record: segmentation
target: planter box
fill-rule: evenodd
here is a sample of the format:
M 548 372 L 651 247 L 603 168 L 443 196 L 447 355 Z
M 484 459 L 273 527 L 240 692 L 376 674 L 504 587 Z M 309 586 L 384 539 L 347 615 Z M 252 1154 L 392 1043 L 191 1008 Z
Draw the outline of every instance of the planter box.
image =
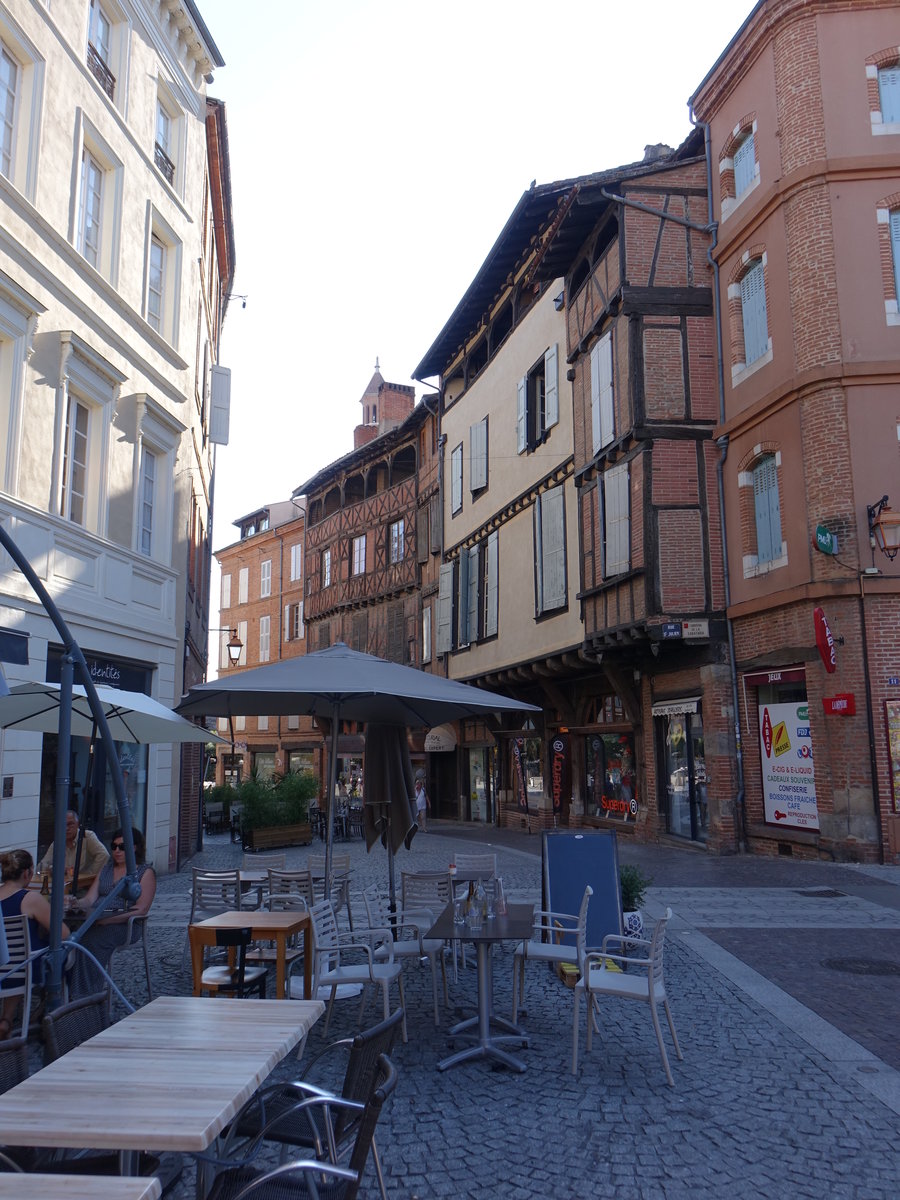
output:
M 296 845 L 310 845 L 312 841 L 312 829 L 308 822 L 295 824 L 243 830 L 242 843 L 244 849 L 255 850 L 264 850 Z

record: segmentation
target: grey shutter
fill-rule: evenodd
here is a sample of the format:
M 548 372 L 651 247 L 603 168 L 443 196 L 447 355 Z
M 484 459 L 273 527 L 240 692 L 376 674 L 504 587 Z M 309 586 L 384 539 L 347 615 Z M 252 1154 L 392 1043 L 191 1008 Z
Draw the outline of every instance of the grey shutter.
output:
M 894 270 L 895 276 L 895 289 L 898 300 L 900 297 L 900 208 L 891 212 L 890 228 Z M 900 91 L 900 83 L 897 90 Z
M 478 642 L 479 638 L 479 601 L 481 573 L 479 568 L 481 559 L 480 547 L 474 546 L 469 549 L 468 556 L 467 628 L 470 643 Z
M 496 530 L 488 536 L 486 547 L 485 589 L 486 593 L 485 602 L 485 615 L 484 638 L 495 636 L 498 631 L 498 588 L 499 582 L 498 563 L 499 535 Z
M 517 384 L 517 453 L 522 454 L 527 449 L 527 378 L 523 377 Z
M 604 576 L 609 577 L 629 570 L 630 562 L 629 470 L 628 465 L 624 464 L 606 472 L 603 477 L 605 530 Z
M 286 642 L 291 640 L 291 606 L 287 604 L 284 608 L 284 630 L 283 637 Z
M 416 562 L 421 565 L 428 561 L 429 553 L 429 508 L 426 506 L 417 508 L 416 519 Z
M 753 479 L 756 529 L 757 537 L 757 561 L 761 563 L 773 561 L 781 556 L 781 524 L 776 462 L 774 455 L 768 455 L 759 461 L 753 468 Z
M 469 562 L 468 555 L 464 550 L 457 561 L 457 634 L 456 641 L 457 649 L 469 645 L 468 612 L 468 574 Z
M 566 600 L 566 564 L 565 541 L 564 500 L 563 486 L 559 486 L 545 492 L 542 497 L 541 515 L 542 565 L 543 587 L 543 612 L 565 606 Z
M 478 422 L 470 427 L 470 490 L 474 492 L 487 486 L 487 417 Z
M 211 369 L 211 397 L 209 435 L 209 442 L 216 444 L 227 445 L 229 440 L 230 414 L 231 370 L 214 364 Z
M 542 497 L 540 494 L 536 497 L 533 509 L 534 550 L 536 595 L 536 615 L 540 616 L 543 611 L 543 563 L 542 540 L 542 522 L 541 517 Z
M 600 340 L 598 353 L 599 375 L 599 398 L 600 446 L 607 446 L 615 437 L 615 418 L 612 351 L 612 332 L 607 332 Z
M 452 611 L 454 567 L 452 563 L 441 564 L 439 578 L 439 588 L 436 645 L 436 650 L 439 655 L 449 653 L 452 649 Z
M 458 445 L 451 454 L 451 513 L 455 514 L 462 508 L 463 471 L 462 454 L 462 445 Z
M 740 144 L 733 157 L 734 185 L 736 197 L 741 197 L 753 182 L 755 170 L 755 145 L 754 136 L 751 131 Z
M 879 68 L 878 74 L 879 90 L 882 120 L 886 124 L 900 123 L 900 67 Z
M 591 413 L 592 425 L 592 453 L 596 454 L 602 446 L 601 435 L 600 408 L 600 342 L 591 349 L 590 356 Z
M 441 494 L 437 492 L 432 498 L 429 524 L 430 542 L 431 553 L 438 554 L 442 551 L 442 517 Z
M 545 418 L 544 425 L 546 431 L 558 423 L 559 419 L 558 364 L 558 348 L 555 344 L 546 351 L 544 360 L 545 372 Z
M 740 284 L 745 353 L 745 363 L 749 365 L 761 357 L 767 351 L 768 343 L 766 300 L 764 282 L 764 271 L 762 261 L 759 261 L 745 274 Z

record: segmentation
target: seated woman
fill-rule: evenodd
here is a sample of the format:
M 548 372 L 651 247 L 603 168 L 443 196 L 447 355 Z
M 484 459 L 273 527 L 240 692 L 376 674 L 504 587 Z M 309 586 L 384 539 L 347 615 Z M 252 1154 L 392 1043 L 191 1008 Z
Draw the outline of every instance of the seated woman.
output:
M 152 867 L 145 862 L 145 840 L 140 830 L 133 827 L 132 831 L 137 869 L 137 875 L 141 888 L 140 897 L 131 905 L 121 895 L 117 897 L 114 905 L 87 930 L 81 942 L 106 971 L 113 950 L 124 944 L 127 933 L 126 923 L 131 916 L 146 916 L 152 904 L 156 889 L 156 875 Z M 126 873 L 126 865 L 122 830 L 117 830 L 111 841 L 112 859 L 102 869 L 86 894 L 82 903 L 86 907 L 92 907 L 109 894 Z M 109 981 L 87 955 L 77 951 L 69 982 L 70 995 L 74 997 L 103 990 Z M 136 941 L 140 935 L 140 928 L 134 928 L 131 941 Z
M 27 917 L 32 951 L 48 946 L 48 936 L 50 925 L 50 903 L 37 889 L 28 889 L 34 872 L 34 861 L 30 853 L 23 848 L 0 854 L 0 867 L 2 871 L 2 883 L 0 887 L 0 913 L 4 918 L 22 914 Z M 21 996 L 3 998 L 0 1010 L 0 1038 L 8 1038 Z M 36 987 L 43 985 L 43 959 L 33 960 L 33 980 Z M 29 1014 L 23 1014 L 23 1032 L 27 1032 Z M 63 924 L 62 933 L 63 940 L 70 935 L 67 926 Z M 0 997 L 4 988 L 4 980 L 0 976 Z

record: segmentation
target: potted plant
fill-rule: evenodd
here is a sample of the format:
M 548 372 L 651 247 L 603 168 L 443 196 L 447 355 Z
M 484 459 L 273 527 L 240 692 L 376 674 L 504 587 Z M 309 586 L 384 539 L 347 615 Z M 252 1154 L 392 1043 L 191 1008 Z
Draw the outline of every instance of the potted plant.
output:
M 643 923 L 641 909 L 647 889 L 653 881 L 635 864 L 623 864 L 619 870 L 619 877 L 623 916 L 623 933 L 636 938 L 643 938 Z M 635 947 L 626 940 L 626 953 L 630 953 Z
M 245 780 L 238 790 L 237 800 L 241 805 L 242 842 L 245 849 L 256 850 L 292 845 L 309 845 L 313 838 L 308 818 L 309 801 L 317 792 L 317 780 L 311 772 L 290 773 L 271 782 L 254 777 Z

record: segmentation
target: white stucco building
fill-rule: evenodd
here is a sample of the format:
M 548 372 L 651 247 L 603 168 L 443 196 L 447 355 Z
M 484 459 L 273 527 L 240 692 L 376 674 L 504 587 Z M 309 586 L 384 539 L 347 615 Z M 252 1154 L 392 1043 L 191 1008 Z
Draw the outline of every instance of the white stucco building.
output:
M 208 627 L 209 544 L 216 444 L 227 440 L 228 373 L 217 366 L 220 329 L 235 268 L 225 107 L 205 94 L 221 56 L 192 0 L 0 0 L 0 517 L 60 608 L 98 681 L 149 694 L 170 707 L 204 674 Z M 200 750 L 164 746 L 120 750 L 135 821 L 146 833 L 148 856 L 163 871 L 190 852 L 198 822 Z M 0 734 L 0 846 L 39 850 L 51 838 L 56 736 L 7 731 Z M 4 665 L 8 681 L 58 679 L 60 639 L 24 578 L 4 556 L 0 560 L 0 626 L 28 635 L 28 663 Z M 88 789 L 86 740 L 75 747 L 72 777 L 89 825 L 108 836 L 118 820 L 103 766 Z

